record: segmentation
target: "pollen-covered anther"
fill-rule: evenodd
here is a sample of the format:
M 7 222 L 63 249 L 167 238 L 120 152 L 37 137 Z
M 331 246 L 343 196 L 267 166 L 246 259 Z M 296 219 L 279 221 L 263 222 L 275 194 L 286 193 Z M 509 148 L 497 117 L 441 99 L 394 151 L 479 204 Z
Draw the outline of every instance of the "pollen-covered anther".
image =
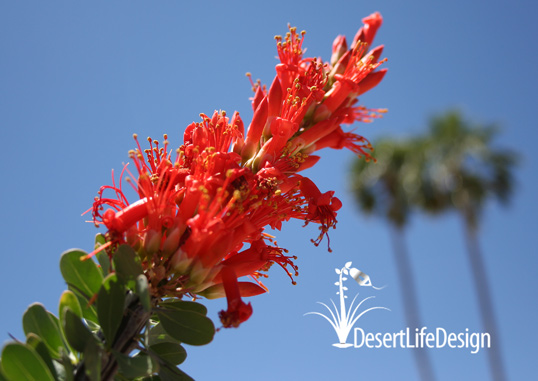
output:
M 252 91 L 254 92 L 256 91 L 256 87 L 254 81 L 252 79 L 252 74 L 249 72 L 247 72 L 246 75 L 249 80 L 251 84 Z

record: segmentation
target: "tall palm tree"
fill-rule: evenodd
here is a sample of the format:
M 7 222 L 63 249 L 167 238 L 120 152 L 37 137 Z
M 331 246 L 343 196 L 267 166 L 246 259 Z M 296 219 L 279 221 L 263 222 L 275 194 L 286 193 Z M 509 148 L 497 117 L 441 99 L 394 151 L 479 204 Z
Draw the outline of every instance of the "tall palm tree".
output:
M 416 141 L 398 143 L 388 140 L 375 142 L 377 163 L 373 165 L 362 160 L 355 160 L 352 169 L 352 187 L 357 203 L 364 212 L 382 217 L 389 222 L 393 251 L 400 284 L 400 289 L 404 307 L 404 312 L 407 324 L 411 330 L 422 326 L 420 318 L 415 282 L 411 264 L 404 237 L 404 228 L 408 220 L 410 208 L 415 203 L 414 198 L 418 196 L 420 191 L 417 180 L 420 173 L 420 150 L 415 149 L 423 143 Z M 413 351 L 416 364 L 421 380 L 434 380 L 434 374 L 430 359 L 426 351 L 418 348 Z
M 472 271 L 483 327 L 492 336 L 492 348 L 488 351 L 490 368 L 494 380 L 505 380 L 506 376 L 502 360 L 496 320 L 483 257 L 478 241 L 479 219 L 485 203 L 489 198 L 495 198 L 504 203 L 508 201 L 513 189 L 512 171 L 517 159 L 513 152 L 491 148 L 491 143 L 498 130 L 493 126 L 481 126 L 469 124 L 458 112 L 452 111 L 431 120 L 429 142 L 425 150 L 425 160 L 422 164 L 421 182 L 422 186 L 420 202 L 425 211 L 435 213 L 454 209 L 462 216 L 469 263 Z

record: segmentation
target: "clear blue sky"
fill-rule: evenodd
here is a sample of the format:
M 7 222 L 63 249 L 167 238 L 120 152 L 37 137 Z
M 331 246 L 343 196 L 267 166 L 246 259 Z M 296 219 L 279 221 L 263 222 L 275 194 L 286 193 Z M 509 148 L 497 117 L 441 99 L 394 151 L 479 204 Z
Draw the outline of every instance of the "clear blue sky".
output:
M 180 145 L 184 127 L 204 113 L 219 109 L 240 111 L 246 120 L 250 114 L 250 87 L 244 75 L 247 70 L 266 84 L 273 79 L 276 52 L 272 36 L 285 33 L 287 22 L 307 31 L 305 46 L 309 54 L 329 59 L 332 40 L 340 33 L 352 38 L 365 16 L 378 9 L 386 20 L 375 41 L 384 44 L 389 72 L 382 84 L 360 99 L 368 107 L 388 107 L 389 113 L 380 121 L 359 127 L 364 136 L 408 136 L 423 129 L 429 116 L 456 107 L 476 122 L 497 122 L 504 128 L 498 145 L 519 151 L 523 158 L 516 173 L 516 195 L 508 209 L 489 203 L 484 213 L 480 239 L 485 256 L 501 335 L 502 350 L 510 379 L 523 380 L 537 374 L 536 344 L 538 340 L 537 277 L 537 152 L 536 99 L 538 56 L 535 39 L 538 34 L 535 2 L 467 1 L 436 2 L 426 1 L 281 1 L 245 2 L 124 1 L 82 3 L 65 1 L 0 2 L 0 125 L 3 152 L 1 198 L 1 340 L 8 340 L 8 332 L 22 338 L 21 317 L 28 304 L 38 300 L 54 312 L 64 284 L 57 267 L 61 252 L 74 246 L 91 250 L 96 229 L 79 215 L 90 206 L 99 186 L 110 183 L 110 169 L 120 169 L 133 145 L 131 133 L 158 138 L 168 132 L 171 142 Z M 299 256 L 300 275 L 296 287 L 275 267 L 267 283 L 271 293 L 251 299 L 255 314 L 241 328 L 218 332 L 212 345 L 188 349 L 189 357 L 182 368 L 198 380 L 231 379 L 242 380 L 417 379 L 410 349 L 338 349 L 330 346 L 337 339 L 327 323 L 318 317 L 302 315 L 323 308 L 315 303 L 335 298 L 335 268 L 349 261 L 370 275 L 376 284 L 389 286 L 376 294 L 375 303 L 393 311 L 373 311 L 358 322 L 367 331 L 393 332 L 405 327 L 387 226 L 381 221 L 360 216 L 352 201 L 346 179 L 352 156 L 350 152 L 327 152 L 310 176 L 324 190 L 334 190 L 344 203 L 337 229 L 331 233 L 332 254 L 308 241 L 317 234 L 314 226 L 302 229 L 300 223 L 289 223 L 277 237 L 280 244 Z M 482 330 L 463 242 L 462 227 L 456 214 L 434 219 L 414 215 L 406 235 L 418 281 L 423 324 L 457 332 Z M 485 351 L 473 355 L 465 350 L 438 349 L 430 351 L 438 380 L 471 380 L 489 378 Z M 215 320 L 223 301 L 206 303 Z

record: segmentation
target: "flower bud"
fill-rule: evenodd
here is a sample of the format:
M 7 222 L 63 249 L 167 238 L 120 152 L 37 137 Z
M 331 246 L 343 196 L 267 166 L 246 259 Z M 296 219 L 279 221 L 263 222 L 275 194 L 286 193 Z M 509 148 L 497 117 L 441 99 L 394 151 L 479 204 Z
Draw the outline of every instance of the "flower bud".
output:
M 347 51 L 348 50 L 347 43 L 345 36 L 340 35 L 338 36 L 337 36 L 333 43 L 332 49 L 332 53 L 330 61 L 331 66 L 334 66 L 339 60 Z
M 153 254 L 159 250 L 162 236 L 161 233 L 154 230 L 150 230 L 145 234 L 144 241 L 144 248 L 149 255 Z

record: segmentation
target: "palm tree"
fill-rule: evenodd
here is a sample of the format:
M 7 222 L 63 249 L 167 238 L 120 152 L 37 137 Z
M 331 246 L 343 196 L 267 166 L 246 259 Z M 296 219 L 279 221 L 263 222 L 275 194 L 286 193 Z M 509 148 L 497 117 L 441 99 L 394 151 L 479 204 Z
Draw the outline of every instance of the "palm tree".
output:
M 388 140 L 375 142 L 377 164 L 370 164 L 362 160 L 355 160 L 352 169 L 352 187 L 357 203 L 364 212 L 377 215 L 385 219 L 389 222 L 394 255 L 398 274 L 406 321 L 410 329 L 422 327 L 420 316 L 414 277 L 404 238 L 404 228 L 408 220 L 410 208 L 416 203 L 415 198 L 420 194 L 417 180 L 420 173 L 421 151 L 416 149 L 423 142 L 413 141 L 398 143 Z M 424 380 L 434 380 L 433 369 L 427 352 L 423 349 L 417 349 L 413 351 L 420 378 Z
M 468 257 L 473 275 L 483 327 L 491 335 L 493 344 L 488 352 L 490 368 L 494 380 L 505 381 L 506 377 L 501 355 L 499 339 L 493 304 L 483 259 L 478 240 L 479 220 L 485 202 L 490 198 L 495 198 L 504 203 L 508 201 L 513 189 L 513 180 L 511 172 L 516 162 L 516 155 L 511 151 L 494 149 L 490 145 L 498 130 L 493 126 L 470 125 L 458 112 L 449 112 L 431 120 L 429 142 L 425 150 L 425 160 L 422 164 L 421 182 L 422 186 L 420 204 L 426 212 L 435 213 L 454 209 L 462 216 Z

